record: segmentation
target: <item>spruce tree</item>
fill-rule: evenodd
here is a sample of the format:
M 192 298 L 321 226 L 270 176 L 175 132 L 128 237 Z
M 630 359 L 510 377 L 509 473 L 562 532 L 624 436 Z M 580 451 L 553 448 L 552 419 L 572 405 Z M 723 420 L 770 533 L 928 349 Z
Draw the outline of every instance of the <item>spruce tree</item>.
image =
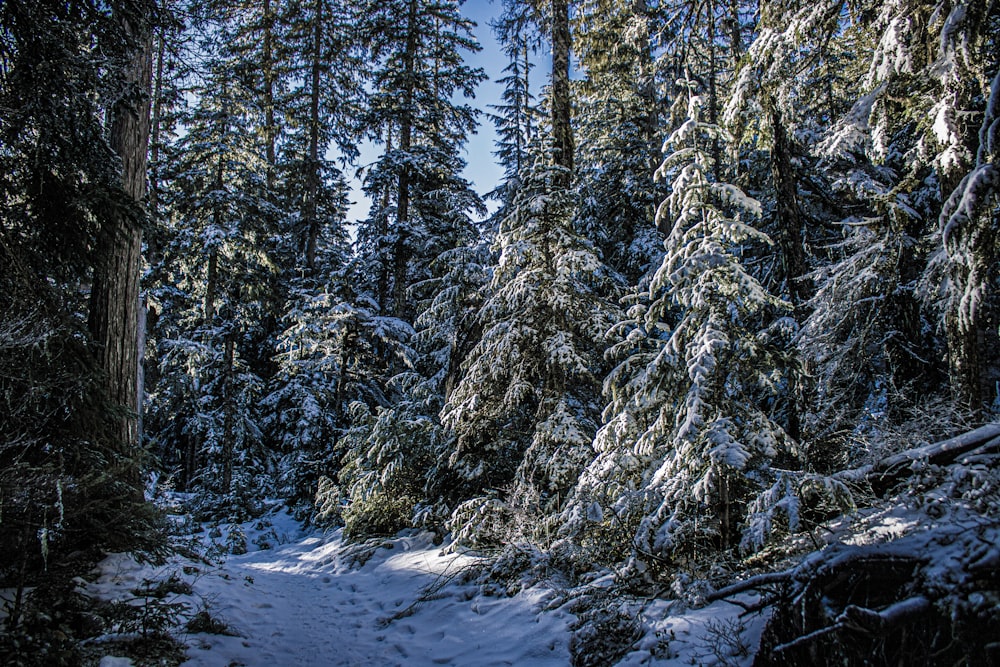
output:
M 652 180 L 659 143 L 658 129 L 660 112 L 653 54 L 653 34 L 659 29 L 655 14 L 646 8 L 646 2 L 593 0 L 580 5 L 577 15 L 576 48 L 586 76 L 578 85 L 578 136 L 580 207 L 576 224 L 598 248 L 605 262 L 623 275 L 629 284 L 636 284 L 645 273 L 653 270 L 662 248 L 662 238 L 651 222 L 654 216 L 656 191 Z
M 232 53 L 217 40 L 226 33 L 206 32 L 206 73 L 194 90 L 194 106 L 182 121 L 186 131 L 171 154 L 177 159 L 164 174 L 172 182 L 164 197 L 169 207 L 170 244 L 164 251 L 163 281 L 154 292 L 155 302 L 164 315 L 160 318 L 160 384 L 155 394 L 152 414 L 169 461 L 180 464 L 182 485 L 198 485 L 224 498 L 234 498 L 258 482 L 250 473 L 267 468 L 267 455 L 262 449 L 255 403 L 263 382 L 251 363 L 257 355 L 255 341 L 260 340 L 270 275 L 275 269 L 269 256 L 273 234 L 271 205 L 266 194 L 266 169 L 264 154 L 251 129 L 253 105 L 240 81 L 232 79 Z
M 540 526 L 535 522 L 556 512 L 590 456 L 590 443 L 597 424 L 604 333 L 616 318 L 616 310 L 605 298 L 616 286 L 610 273 L 597 257 L 594 248 L 572 228 L 573 197 L 563 186 L 568 178 L 564 167 L 554 164 L 554 151 L 533 154 L 535 163 L 526 170 L 501 225 L 495 246 L 499 254 L 488 297 L 477 314 L 481 337 L 464 364 L 462 378 L 443 409 L 442 421 L 455 438 L 448 464 L 458 478 L 450 501 L 466 501 L 454 511 L 453 526 L 462 537 L 475 541 L 503 540 L 506 535 L 489 535 L 487 526 L 478 524 L 483 507 L 499 511 L 501 524 L 526 536 Z
M 581 476 L 564 517 L 567 531 L 612 559 L 628 559 L 638 568 L 666 561 L 682 564 L 686 557 L 735 546 L 745 526 L 745 502 L 766 488 L 772 462 L 788 455 L 792 445 L 781 426 L 772 421 L 767 407 L 782 385 L 782 338 L 787 336 L 786 304 L 768 292 L 742 265 L 739 249 L 750 239 L 769 244 L 770 240 L 744 218 L 760 216 L 760 204 L 731 184 L 714 180 L 713 143 L 732 141 L 723 129 L 701 119 L 703 99 L 690 91 L 686 121 L 671 134 L 665 145 L 671 149 L 656 175 L 670 179 L 671 193 L 658 209 L 658 221 L 667 223 L 666 253 L 643 299 L 633 305 L 615 330 L 618 341 L 610 350 L 621 361 L 605 382 L 610 401 L 594 443 L 598 455 Z M 614 541 L 608 554 L 606 542 L 613 535 L 626 536 L 629 542 Z

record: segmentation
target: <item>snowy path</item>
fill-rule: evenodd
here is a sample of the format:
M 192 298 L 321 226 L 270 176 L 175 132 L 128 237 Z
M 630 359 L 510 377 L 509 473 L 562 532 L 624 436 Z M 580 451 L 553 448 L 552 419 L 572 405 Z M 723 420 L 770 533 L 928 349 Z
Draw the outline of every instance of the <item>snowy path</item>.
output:
M 568 665 L 567 626 L 572 617 L 558 611 L 539 614 L 540 593 L 514 598 L 476 598 L 476 587 L 451 583 L 432 600 L 410 607 L 426 587 L 439 581 L 463 566 L 463 558 L 455 555 L 444 556 L 424 538 L 396 540 L 393 550 L 378 549 L 364 567 L 350 570 L 340 559 L 340 537 L 310 537 L 298 542 L 229 559 L 221 570 L 196 581 L 195 591 L 207 600 L 213 614 L 229 623 L 242 636 L 194 635 L 187 665 L 209 667 L 239 665 L 253 666 L 390 665 Z
M 91 593 L 106 599 L 124 598 L 145 579 L 163 581 L 173 575 L 192 585 L 193 594 L 176 597 L 189 605 L 190 614 L 205 606 L 213 618 L 224 622 L 240 636 L 189 634 L 179 636 L 188 646 L 186 667 L 431 667 L 437 665 L 464 667 L 497 667 L 501 666 L 564 667 L 570 665 L 570 625 L 576 618 L 562 608 L 544 609 L 558 596 L 540 585 L 512 597 L 484 596 L 478 585 L 463 583 L 455 575 L 475 561 L 470 557 L 442 553 L 427 534 L 386 541 L 392 548 L 377 548 L 363 566 L 353 565 L 339 533 L 290 537 L 300 532 L 287 515 L 271 515 L 286 544 L 229 558 L 221 565 L 209 567 L 179 558 L 160 568 L 140 565 L 124 554 L 114 554 L 101 563 L 99 579 L 88 586 Z M 739 607 L 722 602 L 698 609 L 677 610 L 668 600 L 653 600 L 635 612 L 649 625 L 647 634 L 619 664 L 623 667 L 750 664 L 753 655 L 741 651 L 718 661 L 705 636 L 714 623 L 735 623 Z M 749 646 L 757 646 L 763 619 L 757 619 L 747 629 Z M 241 529 L 252 534 L 249 523 Z

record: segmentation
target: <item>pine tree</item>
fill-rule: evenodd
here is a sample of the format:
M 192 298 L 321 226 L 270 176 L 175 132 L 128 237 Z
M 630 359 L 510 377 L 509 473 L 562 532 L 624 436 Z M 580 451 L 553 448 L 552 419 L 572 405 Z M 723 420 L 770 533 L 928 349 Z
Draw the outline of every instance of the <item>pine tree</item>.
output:
M 503 76 L 496 81 L 503 86 L 500 104 L 492 105 L 493 113 L 489 116 L 496 127 L 498 138 L 495 154 L 504 169 L 504 182 L 493 195 L 501 199 L 502 205 L 509 203 L 509 195 L 516 186 L 519 174 L 527 167 L 529 147 L 540 124 L 540 111 L 537 107 L 531 85 L 531 73 L 535 66 L 532 57 L 540 46 L 541 37 L 534 26 L 539 22 L 531 5 L 513 0 L 505 0 L 503 13 L 491 26 L 508 60 Z
M 366 191 L 373 202 L 372 216 L 358 232 L 375 269 L 380 305 L 386 311 L 411 322 L 414 315 L 407 301 L 408 286 L 427 277 L 427 265 L 445 248 L 438 244 L 431 229 L 442 193 L 467 212 L 478 205 L 478 198 L 458 175 L 465 165 L 458 153 L 476 122 L 476 113 L 469 105 L 453 102 L 456 96 L 472 97 L 476 86 L 484 77 L 482 71 L 468 67 L 462 60 L 462 53 L 480 48 L 471 35 L 471 23 L 460 15 L 458 2 L 427 2 L 420 0 L 376 3 L 366 8 L 364 29 L 370 37 L 370 57 L 377 63 L 372 74 L 373 91 L 367 121 L 370 132 L 386 146 L 383 154 L 366 175 Z
M 374 74 L 379 87 L 372 101 L 371 126 L 385 132 L 386 150 L 367 176 L 367 191 L 373 195 L 372 217 L 361 230 L 361 256 L 373 268 L 374 290 L 384 311 L 414 324 L 417 330 L 406 365 L 391 366 L 385 383 L 392 399 L 381 405 L 354 412 L 359 420 L 346 435 L 350 444 L 340 480 L 352 500 L 344 518 L 351 535 L 392 532 L 417 520 L 426 523 L 436 521 L 426 510 L 428 476 L 434 478 L 435 461 L 444 440 L 438 416 L 444 397 L 454 383 L 462 356 L 468 349 L 470 312 L 477 302 L 482 260 L 480 233 L 470 214 L 485 215 L 484 207 L 468 182 L 458 175 L 466 164 L 459 154 L 476 122 L 472 107 L 453 103 L 456 93 L 470 97 L 483 75 L 462 63 L 462 52 L 479 48 L 471 37 L 471 24 L 458 13 L 458 3 L 404 3 L 407 20 L 396 32 L 380 37 L 374 48 L 384 66 Z
M 154 551 L 158 544 L 152 514 L 137 492 L 140 453 L 121 431 L 133 418 L 122 394 L 112 394 L 100 363 L 103 352 L 89 335 L 85 286 L 91 285 L 100 227 L 122 222 L 141 224 L 141 212 L 129 187 L 138 185 L 123 170 L 115 148 L 124 153 L 127 132 L 119 125 L 121 144 L 112 142 L 105 120 L 144 98 L 129 66 L 142 42 L 124 28 L 126 17 L 135 30 L 150 25 L 145 3 L 120 2 L 115 11 L 78 2 L 19 2 L 0 5 L 0 174 L 0 355 L 0 501 L 2 505 L 0 577 L 15 592 L 5 615 L 1 653 L 17 662 L 49 659 L 51 647 L 65 648 L 65 639 L 36 627 L 27 633 L 22 625 L 25 599 L 41 573 L 50 581 L 64 581 L 64 566 L 95 549 Z M 110 344 L 127 348 L 133 341 L 107 339 Z M 124 367 L 134 388 L 137 369 Z M 29 634 L 39 642 L 18 645 Z
M 348 262 L 342 270 L 331 270 L 320 285 L 307 285 L 292 293 L 275 359 L 278 369 L 268 395 L 264 398 L 265 426 L 279 439 L 280 463 L 280 488 L 284 496 L 307 518 L 313 514 L 313 501 L 322 506 L 331 492 L 339 506 L 339 490 L 322 487 L 320 481 L 337 479 L 352 443 L 344 437 L 355 422 L 389 404 L 395 396 L 384 380 L 391 366 L 406 364 L 413 355 L 410 346 L 413 330 L 400 319 L 381 315 L 375 299 L 365 289 L 358 262 Z
M 624 275 L 629 284 L 637 284 L 643 274 L 654 269 L 662 248 L 662 238 L 652 224 L 656 192 L 653 184 L 654 160 L 659 140 L 657 132 L 659 112 L 654 68 L 652 35 L 658 28 L 645 2 L 595 0 L 580 4 L 577 16 L 576 49 L 587 77 L 578 85 L 577 111 L 580 196 L 581 204 L 576 224 L 597 246 L 605 262 Z
M 251 364 L 257 355 L 255 342 L 260 340 L 269 279 L 275 268 L 269 256 L 273 216 L 267 192 L 265 154 L 251 129 L 254 108 L 240 82 L 232 80 L 232 53 L 216 40 L 227 33 L 206 31 L 206 73 L 192 93 L 198 97 L 183 122 L 186 131 L 172 154 L 177 159 L 164 174 L 172 180 L 164 201 L 169 205 L 171 236 L 162 271 L 164 278 L 155 295 L 161 311 L 161 380 L 152 411 L 168 460 L 180 463 L 183 486 L 198 483 L 223 498 L 250 492 L 246 485 L 258 483 L 249 473 L 268 468 L 267 455 L 262 449 L 255 401 L 262 388 L 262 380 Z
M 597 424 L 597 401 L 604 333 L 616 317 L 616 310 L 605 300 L 616 284 L 590 244 L 572 229 L 573 196 L 562 187 L 566 180 L 565 168 L 553 164 L 553 152 L 535 152 L 535 162 L 524 174 L 494 243 L 499 253 L 488 296 L 477 316 L 483 334 L 463 365 L 462 378 L 444 407 L 441 420 L 455 438 L 448 464 L 457 479 L 448 501 L 465 503 L 456 508 L 452 524 L 462 538 L 474 541 L 504 540 L 505 535 L 490 535 L 486 526 L 477 525 L 484 507 L 500 511 L 504 527 L 528 535 L 540 525 L 517 525 L 518 520 L 534 521 L 555 513 L 590 455 L 590 443 Z
M 766 487 L 772 462 L 789 454 L 791 444 L 783 429 L 769 415 L 768 406 L 782 385 L 782 337 L 787 337 L 787 305 L 767 291 L 742 265 L 739 249 L 750 239 L 769 244 L 770 240 L 742 217 L 760 215 L 760 204 L 733 185 L 714 180 L 713 143 L 732 141 L 724 130 L 701 119 L 703 99 L 691 91 L 686 121 L 671 134 L 665 145 L 671 149 L 656 176 L 671 179 L 671 194 L 658 211 L 658 220 L 670 223 L 665 255 L 644 300 L 636 303 L 616 329 L 618 342 L 610 349 L 621 361 L 605 382 L 610 401 L 594 443 L 599 455 L 582 474 L 564 518 L 567 532 L 576 533 L 584 545 L 599 545 L 614 534 L 627 536 L 629 542 L 613 541 L 611 557 L 631 560 L 638 567 L 672 559 L 676 563 L 703 550 L 734 547 L 745 527 L 743 509 L 747 501 Z

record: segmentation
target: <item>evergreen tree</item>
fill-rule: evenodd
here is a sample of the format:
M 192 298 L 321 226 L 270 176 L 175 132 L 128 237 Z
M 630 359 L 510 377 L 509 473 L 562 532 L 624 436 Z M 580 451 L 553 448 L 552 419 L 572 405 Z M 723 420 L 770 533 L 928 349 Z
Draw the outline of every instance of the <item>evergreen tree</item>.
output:
M 276 358 L 278 370 L 269 393 L 263 402 L 266 427 L 279 438 L 281 489 L 284 496 L 307 517 L 315 500 L 321 507 L 333 495 L 335 507 L 340 501 L 339 490 L 319 484 L 324 479 L 335 480 L 352 443 L 344 438 L 353 423 L 389 404 L 395 396 L 384 382 L 389 367 L 409 361 L 412 355 L 409 343 L 413 330 L 399 319 L 380 315 L 376 300 L 365 291 L 357 262 L 351 262 L 341 271 L 331 271 L 323 289 L 310 285 L 292 294 Z
M 651 223 L 655 208 L 653 179 L 655 150 L 659 149 L 657 131 L 659 112 L 653 58 L 652 35 L 658 28 L 645 2 L 595 0 L 580 4 L 577 15 L 576 49 L 587 77 L 577 85 L 580 208 L 576 224 L 597 246 L 605 262 L 625 276 L 629 284 L 636 284 L 642 275 L 653 269 L 662 249 L 662 238 Z
M 766 487 L 772 461 L 788 455 L 792 445 L 781 427 L 770 418 L 768 405 L 782 385 L 782 337 L 787 335 L 786 304 L 769 293 L 741 264 L 739 249 L 749 239 L 770 243 L 768 238 L 743 219 L 743 215 L 760 216 L 760 205 L 733 185 L 713 180 L 712 142 L 732 140 L 722 128 L 701 120 L 702 99 L 691 91 L 687 118 L 665 143 L 671 150 L 656 175 L 671 179 L 671 194 L 658 210 L 658 220 L 671 221 L 665 255 L 644 299 L 629 308 L 629 317 L 616 326 L 618 341 L 611 350 L 621 361 L 605 382 L 611 400 L 605 412 L 605 422 L 594 442 L 598 455 L 582 474 L 565 516 L 566 528 L 585 544 L 601 544 L 613 533 L 628 536 L 627 546 L 618 540 L 613 558 L 631 558 L 636 566 L 699 554 L 702 550 L 733 547 L 743 530 L 746 501 Z
M 165 315 L 161 320 L 161 381 L 152 411 L 169 459 L 182 465 L 182 484 L 189 486 L 198 480 L 223 497 L 248 490 L 233 483 L 251 482 L 250 471 L 266 466 L 254 407 L 263 382 L 250 363 L 256 355 L 254 341 L 260 340 L 268 279 L 274 268 L 269 256 L 273 217 L 266 193 L 266 170 L 262 151 L 251 128 L 252 112 L 245 88 L 231 78 L 231 53 L 216 41 L 225 33 L 207 31 L 207 72 L 194 93 L 197 101 L 183 122 L 186 131 L 174 152 L 177 160 L 166 174 L 171 180 L 170 192 L 164 195 L 170 208 L 171 241 L 164 260 L 165 283 L 156 290 L 156 299 Z
M 0 526 L 0 584 L 15 591 L 5 614 L 0 653 L 16 662 L 33 663 L 50 659 L 68 638 L 33 632 L 38 644 L 17 643 L 29 635 L 22 625 L 25 600 L 40 578 L 65 582 L 65 565 L 92 557 L 95 549 L 153 551 L 158 543 L 151 511 L 137 492 L 140 452 L 122 427 L 134 422 L 133 405 L 111 385 L 101 366 L 107 357 L 89 335 L 86 291 L 96 266 L 109 258 L 94 254 L 100 233 L 120 223 L 128 225 L 129 237 L 142 224 L 142 214 L 134 196 L 134 170 L 123 174 L 121 157 L 134 158 L 119 116 L 118 140 L 113 141 L 105 122 L 134 103 L 142 107 L 142 86 L 128 66 L 144 43 L 139 37 L 151 18 L 145 3 L 119 2 L 115 11 L 81 2 L 19 2 L 0 5 L 0 172 L 0 350 L 0 504 L 4 508 Z M 121 334 L 108 334 L 106 341 L 120 350 L 136 343 Z M 125 363 L 122 372 L 134 388 L 137 368 Z M 108 290 L 109 301 L 124 298 Z
M 455 509 L 452 525 L 462 539 L 484 541 L 505 539 L 505 534 L 491 535 L 481 512 L 500 512 L 500 525 L 527 535 L 541 526 L 517 521 L 536 521 L 557 512 L 588 458 L 598 416 L 597 393 L 602 371 L 603 335 L 618 314 L 604 296 L 615 291 L 615 283 L 589 243 L 572 229 L 573 196 L 562 187 L 567 178 L 564 167 L 553 165 L 553 153 L 537 151 L 501 224 L 495 245 L 499 253 L 488 296 L 477 316 L 483 334 L 463 365 L 462 378 L 445 405 L 441 419 L 455 439 L 448 463 L 456 478 L 449 500 L 464 503 Z
M 457 93 L 469 97 L 484 74 L 462 63 L 462 51 L 479 49 L 471 37 L 471 23 L 459 15 L 457 3 L 406 3 L 402 3 L 407 23 L 376 41 L 374 51 L 384 66 L 374 74 L 378 88 L 372 102 L 370 117 L 373 129 L 385 131 L 386 151 L 368 174 L 366 188 L 373 198 L 372 218 L 361 228 L 361 254 L 373 267 L 374 290 L 384 311 L 415 323 L 417 331 L 407 363 L 390 368 L 386 385 L 393 399 L 378 407 L 355 413 L 359 420 L 347 435 L 350 445 L 340 479 L 352 500 L 345 518 L 351 534 L 391 532 L 412 523 L 418 505 L 424 508 L 427 493 L 424 489 L 444 440 L 438 417 L 445 394 L 454 383 L 460 361 L 470 346 L 470 312 L 476 304 L 482 264 L 479 231 L 469 215 L 486 213 L 479 198 L 459 174 L 465 164 L 459 154 L 476 122 L 473 108 L 451 101 Z M 432 520 L 423 508 L 421 522 Z
M 540 123 L 540 111 L 536 105 L 531 86 L 531 73 L 535 65 L 531 58 L 539 49 L 541 38 L 534 26 L 539 22 L 531 5 L 513 0 L 505 0 L 503 13 L 491 26 L 508 60 L 503 76 L 496 81 L 503 86 L 500 103 L 492 106 L 493 112 L 490 117 L 496 127 L 498 138 L 495 154 L 504 169 L 504 182 L 494 194 L 506 206 L 517 184 L 519 175 L 528 165 L 528 150 Z
M 426 2 L 422 0 L 401 0 L 397 2 L 378 2 L 366 7 L 364 30 L 369 37 L 370 56 L 377 64 L 372 71 L 372 94 L 367 122 L 372 135 L 384 143 L 384 153 L 366 175 L 366 191 L 373 202 L 372 215 L 358 230 L 365 254 L 373 264 L 381 309 L 411 322 L 414 315 L 406 297 L 410 285 L 428 277 L 427 265 L 447 247 L 447 240 L 454 237 L 455 231 L 445 232 L 444 244 L 439 244 L 440 233 L 434 229 L 442 196 L 460 211 L 469 211 L 478 206 L 478 198 L 459 174 L 465 163 L 458 154 L 468 135 L 474 129 L 476 113 L 469 105 L 453 102 L 455 96 L 473 97 L 475 87 L 484 77 L 482 71 L 464 64 L 461 53 L 480 49 L 471 35 L 471 22 L 461 15 L 458 2 Z

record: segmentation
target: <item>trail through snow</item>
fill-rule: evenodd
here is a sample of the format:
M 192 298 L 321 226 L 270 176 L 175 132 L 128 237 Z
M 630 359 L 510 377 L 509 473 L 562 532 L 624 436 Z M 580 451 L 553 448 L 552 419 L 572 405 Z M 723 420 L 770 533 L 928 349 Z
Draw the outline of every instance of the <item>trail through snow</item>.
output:
M 174 578 L 191 587 L 165 601 L 187 603 L 186 618 L 203 608 L 237 634 L 182 633 L 179 638 L 188 645 L 186 667 L 431 667 L 439 664 L 466 667 L 498 667 L 502 666 L 565 667 L 571 664 L 570 645 L 576 616 L 568 611 L 565 593 L 543 582 L 509 597 L 485 595 L 479 583 L 463 575 L 479 561 L 472 556 L 444 552 L 427 533 L 400 536 L 367 546 L 344 545 L 341 532 L 304 534 L 287 513 L 272 513 L 264 523 L 227 526 L 215 535 L 215 544 L 230 542 L 228 531 L 242 531 L 251 545 L 266 538 L 270 546 L 211 565 L 176 556 L 164 566 L 141 565 L 125 554 L 113 554 L 100 563 L 98 578 L 86 586 L 89 594 L 108 600 L 130 600 L 130 605 L 144 604 L 134 591 L 146 582 L 161 582 Z M 617 663 L 622 667 L 700 665 L 749 665 L 764 619 L 760 618 L 743 627 L 737 618 L 738 607 L 722 602 L 694 609 L 665 600 L 632 600 L 627 607 L 645 624 L 646 632 Z M 720 656 L 718 634 L 710 629 L 728 622 L 724 633 L 733 640 Z M 130 661 L 106 655 L 101 667 L 131 665 Z
M 571 617 L 557 612 L 540 617 L 535 607 L 541 600 L 517 598 L 475 598 L 476 586 L 451 585 L 434 604 L 422 604 L 419 599 L 424 590 L 441 583 L 469 563 L 462 556 L 441 554 L 426 538 L 408 538 L 391 542 L 393 549 L 378 549 L 362 568 L 352 569 L 340 559 L 340 535 L 326 539 L 314 537 L 267 551 L 231 558 L 225 566 L 229 579 L 221 578 L 213 587 L 212 609 L 245 637 L 199 636 L 189 652 L 189 665 L 211 667 L 239 662 L 248 665 L 525 665 L 567 665 L 566 626 Z
M 176 560 L 158 569 L 140 565 L 123 554 L 109 556 L 101 565 L 101 576 L 88 589 L 110 600 L 150 579 L 162 580 L 175 573 L 192 586 L 193 593 L 175 598 L 188 602 L 192 611 L 205 606 L 214 618 L 224 621 L 239 637 L 201 633 L 182 636 L 189 645 L 187 665 L 192 667 L 393 666 L 419 667 L 437 665 L 569 665 L 568 639 L 572 614 L 556 609 L 542 613 L 545 603 L 554 597 L 554 592 L 539 587 L 512 597 L 484 597 L 475 583 L 462 582 L 461 571 L 475 563 L 474 557 L 443 553 L 426 534 L 385 541 L 362 566 L 352 561 L 352 549 L 345 548 L 339 532 L 300 537 L 273 548 L 230 557 L 221 565 L 193 567 Z

